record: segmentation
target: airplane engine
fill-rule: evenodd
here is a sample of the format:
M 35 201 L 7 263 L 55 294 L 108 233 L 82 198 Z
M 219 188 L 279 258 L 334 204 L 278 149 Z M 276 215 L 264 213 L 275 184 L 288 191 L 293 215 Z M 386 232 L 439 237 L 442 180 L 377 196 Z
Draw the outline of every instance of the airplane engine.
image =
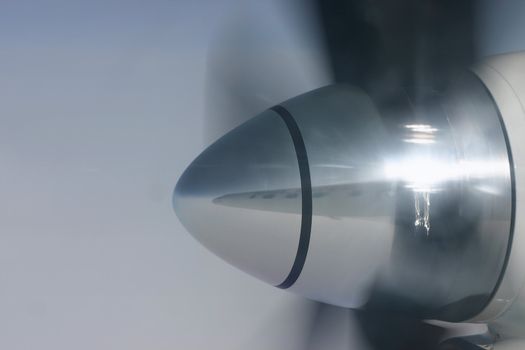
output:
M 425 92 L 411 96 L 402 91 L 384 94 L 346 85 L 332 85 L 295 97 L 269 109 L 231 131 L 211 145 L 191 163 L 179 180 L 174 191 L 173 206 L 181 222 L 196 239 L 222 259 L 265 282 L 315 300 L 342 307 L 399 312 L 427 319 L 488 322 L 498 320 L 493 327 L 503 334 L 510 329 L 505 322 L 521 321 L 524 296 L 519 296 L 525 281 L 525 218 L 518 215 L 525 200 L 525 54 L 517 53 L 488 59 L 460 75 L 445 93 Z

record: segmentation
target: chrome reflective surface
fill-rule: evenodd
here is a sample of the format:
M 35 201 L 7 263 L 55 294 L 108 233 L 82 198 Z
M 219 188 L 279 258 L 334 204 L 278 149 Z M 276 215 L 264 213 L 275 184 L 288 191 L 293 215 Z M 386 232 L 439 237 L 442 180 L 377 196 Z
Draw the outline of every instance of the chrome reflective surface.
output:
M 401 94 L 397 101 L 384 101 L 349 86 L 330 86 L 297 97 L 282 104 L 295 119 L 304 140 L 309 161 L 312 187 L 313 217 L 308 255 L 300 276 L 290 289 L 310 298 L 345 307 L 390 309 L 413 313 L 417 316 L 455 321 L 471 318 L 485 306 L 496 286 L 504 265 L 510 234 L 512 203 L 512 185 L 508 149 L 496 106 L 480 81 L 473 74 L 464 74 L 447 95 L 414 101 Z M 219 141 L 193 163 L 178 183 L 175 198 L 175 210 L 188 230 L 212 250 L 235 265 L 272 284 L 278 284 L 289 270 L 296 253 L 300 227 L 301 191 L 296 156 L 288 133 L 270 110 Z M 221 143 L 241 138 L 241 148 L 224 147 Z M 201 198 L 201 203 L 190 208 L 188 198 Z M 222 210 L 231 210 L 232 216 L 223 216 Z M 235 249 L 224 247 L 235 243 Z
M 420 316 L 453 320 L 468 318 L 484 307 L 495 287 L 503 267 L 510 232 L 511 210 L 511 184 L 508 152 L 497 110 L 483 85 L 474 75 L 466 74 L 448 95 L 424 101 L 397 101 L 395 106 L 372 99 L 361 91 L 347 87 L 329 87 L 288 101 L 283 105 L 296 117 L 306 144 L 311 168 L 313 192 L 322 192 L 326 196 L 313 199 L 314 214 L 310 250 L 302 275 L 292 288 L 313 298 L 349 307 L 390 308 L 412 311 Z
M 217 255 L 233 265 L 272 285 L 280 284 L 286 277 L 290 270 L 294 260 L 299 239 L 301 216 L 301 193 L 295 190 L 301 187 L 298 164 L 292 140 L 285 124 L 278 115 L 271 111 L 267 111 L 227 134 L 209 147 L 188 167 L 177 183 L 173 197 L 175 212 L 186 229 L 199 241 Z M 227 205 L 227 197 L 234 193 L 256 191 L 260 193 L 251 195 L 233 207 Z M 287 197 L 284 205 L 273 192 L 285 188 L 295 193 L 293 197 Z M 265 203 L 256 211 L 244 203 L 253 201 Z M 278 206 L 279 210 L 269 211 L 264 209 Z

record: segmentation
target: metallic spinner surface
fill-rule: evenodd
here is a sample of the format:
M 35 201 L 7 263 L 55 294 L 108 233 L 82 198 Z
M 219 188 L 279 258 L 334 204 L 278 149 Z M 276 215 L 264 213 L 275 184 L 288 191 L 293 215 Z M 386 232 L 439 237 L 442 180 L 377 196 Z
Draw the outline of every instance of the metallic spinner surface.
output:
M 513 195 L 510 151 L 497 108 L 483 84 L 473 74 L 464 74 L 446 96 L 414 100 L 407 98 L 392 103 L 371 97 L 360 89 L 341 85 L 325 87 L 289 100 L 236 128 L 205 150 L 188 168 L 178 182 L 174 195 L 174 208 L 182 223 L 203 244 L 226 261 L 267 282 L 313 299 L 344 307 L 401 310 L 421 317 L 458 321 L 473 317 L 486 306 L 498 285 L 506 260 L 512 225 Z

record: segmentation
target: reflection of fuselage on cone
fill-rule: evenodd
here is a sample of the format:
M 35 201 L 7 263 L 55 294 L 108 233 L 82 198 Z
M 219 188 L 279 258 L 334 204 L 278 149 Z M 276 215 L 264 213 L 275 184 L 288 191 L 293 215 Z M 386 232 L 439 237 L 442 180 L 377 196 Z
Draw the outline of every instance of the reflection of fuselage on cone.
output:
M 471 318 L 493 307 L 488 317 L 504 310 L 493 303 L 495 293 L 503 288 L 502 277 L 509 261 L 517 193 L 514 166 L 525 149 L 516 132 L 524 128 L 525 119 L 516 95 L 508 96 L 492 69 L 485 65 L 463 75 L 445 95 L 414 102 L 401 99 L 392 103 L 373 98 L 358 89 L 347 86 L 328 86 L 294 98 L 266 111 L 227 134 L 204 151 L 185 171 L 175 188 L 174 207 L 183 225 L 204 245 L 223 259 L 262 280 L 313 299 L 345 307 L 401 310 L 424 317 L 458 321 Z M 497 58 L 491 62 L 511 61 L 525 69 L 524 60 L 518 55 Z M 501 104 L 511 99 L 512 111 L 503 111 Z M 509 130 L 507 119 L 512 119 L 513 130 Z

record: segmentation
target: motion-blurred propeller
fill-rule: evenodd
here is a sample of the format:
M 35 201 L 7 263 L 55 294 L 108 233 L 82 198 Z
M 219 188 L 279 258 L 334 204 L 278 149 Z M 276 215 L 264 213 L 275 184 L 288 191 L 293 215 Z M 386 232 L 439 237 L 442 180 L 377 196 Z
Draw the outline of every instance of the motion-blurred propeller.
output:
M 221 28 L 210 49 L 209 57 L 207 119 L 205 134 L 208 141 L 216 139 L 227 131 L 273 105 L 297 95 L 332 82 L 347 83 L 361 87 L 388 108 L 402 95 L 414 101 L 438 94 L 448 86 L 457 71 L 469 66 L 475 58 L 475 29 L 476 3 L 472 0 L 312 0 L 308 2 L 291 0 L 278 2 L 255 3 L 240 10 L 230 23 Z M 406 315 L 380 313 L 376 311 L 362 311 L 354 312 L 320 303 L 304 302 L 310 322 L 302 322 L 305 328 L 300 334 L 310 350 L 332 347 L 334 342 L 326 343 L 326 339 L 333 339 L 350 333 L 350 319 L 357 323 L 365 347 L 380 350 L 434 349 L 447 332 L 443 329 Z M 341 339 L 340 344 L 351 344 Z

